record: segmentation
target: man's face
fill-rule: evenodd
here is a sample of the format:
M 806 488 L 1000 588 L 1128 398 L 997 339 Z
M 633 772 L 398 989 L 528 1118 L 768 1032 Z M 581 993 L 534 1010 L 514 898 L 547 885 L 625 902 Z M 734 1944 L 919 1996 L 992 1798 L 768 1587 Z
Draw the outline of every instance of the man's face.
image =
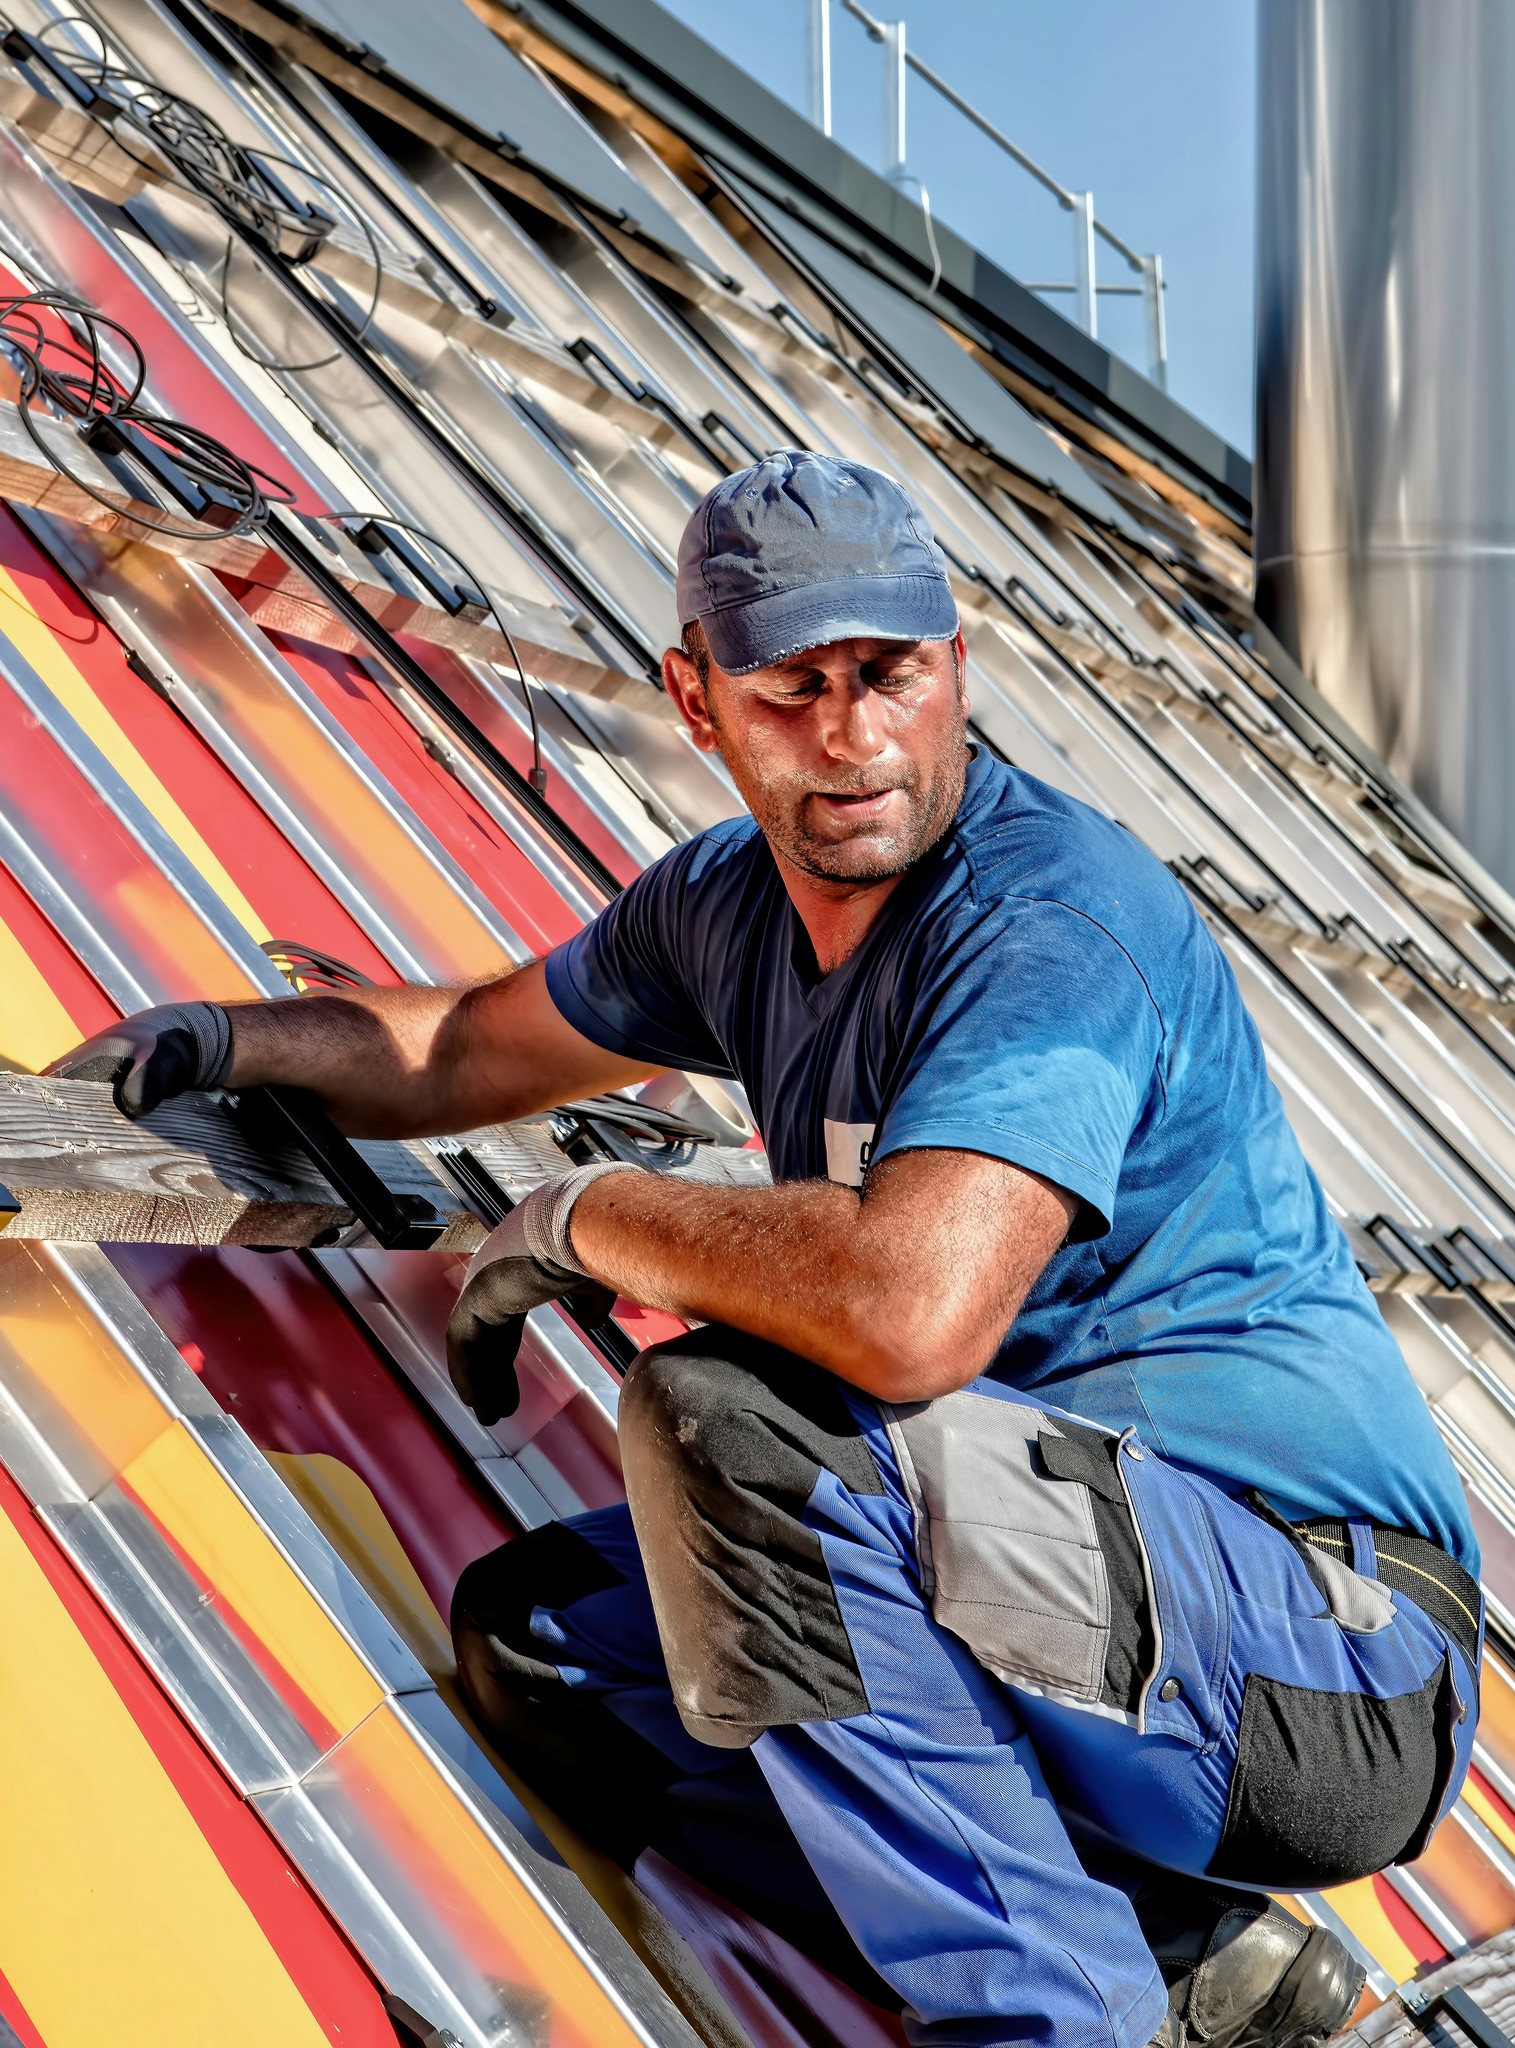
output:
M 742 796 L 776 853 L 809 876 L 845 884 L 882 880 L 901 873 L 945 834 L 960 804 L 967 762 L 966 723 L 968 704 L 961 680 L 965 651 L 960 633 L 953 640 L 908 642 L 856 638 L 820 646 L 748 675 L 733 678 L 710 662 L 707 681 L 686 653 L 672 649 L 664 656 L 663 678 L 700 748 L 720 752 Z

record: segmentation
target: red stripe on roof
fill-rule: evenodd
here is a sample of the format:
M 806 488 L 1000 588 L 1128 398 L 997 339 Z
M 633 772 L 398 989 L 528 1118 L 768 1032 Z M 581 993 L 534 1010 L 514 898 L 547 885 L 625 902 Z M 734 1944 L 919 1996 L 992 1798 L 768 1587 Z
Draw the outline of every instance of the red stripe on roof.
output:
M 46 2048 L 46 2044 L 30 2018 L 4 1973 L 0 1970 L 0 2017 L 9 2027 L 23 2048 Z
M 1379 1901 L 1395 1931 L 1421 1966 L 1437 1964 L 1448 1959 L 1448 1952 L 1414 1912 L 1398 1891 L 1380 1874 L 1371 1879 Z
M 114 1021 L 121 1014 L 8 870 L 0 864 L 0 922 L 7 926 L 45 979 L 79 1031 L 81 1040 Z
M 430 757 L 420 737 L 353 656 L 280 634 L 268 635 L 273 642 L 420 819 L 533 950 L 544 951 L 575 934 L 581 922 L 502 829 L 447 770 Z
M 443 1619 L 462 1568 L 515 1533 L 512 1526 L 404 1383 L 397 1379 L 314 1267 L 297 1253 L 258 1254 L 234 1247 L 202 1252 L 183 1247 L 121 1245 L 107 1248 L 109 1257 L 220 1403 L 265 1453 L 324 1453 L 341 1460 L 367 1484 Z M 457 1289 L 447 1281 L 464 1263 L 424 1252 L 390 1254 L 391 1258 L 445 1269 L 423 1275 L 443 1323 Z
M 177 711 L 128 666 L 122 645 L 8 509 L 0 508 L 0 562 L 101 702 L 177 802 L 276 938 L 296 939 L 333 954 L 377 980 L 392 984 L 398 976 L 376 947 L 239 782 Z

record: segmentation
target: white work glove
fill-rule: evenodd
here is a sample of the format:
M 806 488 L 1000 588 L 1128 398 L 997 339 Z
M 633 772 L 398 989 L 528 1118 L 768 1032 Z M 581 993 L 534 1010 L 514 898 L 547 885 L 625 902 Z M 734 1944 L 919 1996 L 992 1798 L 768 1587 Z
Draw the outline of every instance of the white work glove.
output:
M 576 1290 L 588 1277 L 573 1250 L 569 1229 L 572 1207 L 589 1183 L 605 1173 L 642 1170 L 633 1166 L 610 1162 L 577 1168 L 534 1189 L 491 1233 L 471 1260 L 446 1332 L 448 1372 L 460 1397 L 486 1426 L 514 1413 L 520 1399 L 515 1363 L 527 1313 Z
M 53 1077 L 111 1082 L 117 1109 L 133 1120 L 149 1114 L 163 1102 L 188 1091 L 209 1089 L 222 1084 L 232 1062 L 232 1027 L 225 1010 L 212 1001 L 163 1005 L 129 1016 L 89 1038 L 45 1069 Z

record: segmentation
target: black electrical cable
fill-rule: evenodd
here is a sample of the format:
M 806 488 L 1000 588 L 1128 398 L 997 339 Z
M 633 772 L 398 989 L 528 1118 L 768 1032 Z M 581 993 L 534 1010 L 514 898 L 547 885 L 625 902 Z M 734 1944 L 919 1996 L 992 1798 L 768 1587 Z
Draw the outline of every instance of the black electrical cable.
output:
M 545 557 L 558 579 L 565 583 L 585 609 L 604 615 L 605 601 L 585 589 L 572 563 L 564 556 L 555 539 L 525 507 L 514 503 L 487 471 L 482 470 L 470 454 L 466 456 L 395 378 L 370 349 L 364 352 L 364 360 L 370 373 L 447 460 L 464 471 L 470 481 L 532 549 Z M 162 103 L 164 111 L 159 117 L 171 126 L 171 118 L 188 118 L 198 138 L 202 131 L 221 137 L 229 150 L 234 147 L 215 123 L 192 106 L 152 84 L 140 80 L 106 55 L 106 42 L 97 24 L 83 16 L 64 16 L 49 25 L 52 30 L 76 21 L 99 39 L 103 56 L 98 60 L 84 60 L 99 67 L 108 66 L 114 75 L 134 82 Z M 382 286 L 377 247 L 370 234 L 370 246 L 375 252 L 376 268 L 374 295 L 367 317 L 355 329 L 352 322 L 340 317 L 336 308 L 328 308 L 317 298 L 308 303 L 311 315 L 336 330 L 339 348 L 321 362 L 339 360 L 347 343 L 363 339 L 372 320 Z M 531 723 L 533 748 L 533 768 L 529 782 L 540 798 L 546 771 L 542 762 L 537 711 L 519 654 L 512 637 L 492 603 L 491 608 L 510 649 L 518 672 Z M 633 625 L 614 616 L 605 620 L 625 648 L 645 666 L 651 681 L 656 679 L 656 659 Z M 51 50 L 37 38 L 22 38 L 39 48 L 58 66 L 78 69 L 79 59 L 72 53 L 65 57 Z M 206 187 L 215 183 L 216 172 L 214 162 L 196 187 L 211 199 L 215 197 Z M 284 216 L 308 232 L 312 217 L 285 209 Z M 228 332 L 243 354 L 256 363 L 261 360 L 244 346 L 227 316 Z M 271 369 L 297 369 L 319 365 L 285 365 L 263 359 L 260 366 Z M 367 219 L 344 200 L 346 208 L 368 235 Z M 238 218 L 238 225 L 250 234 L 254 232 L 251 223 Z M 238 182 L 233 178 L 228 189 L 235 198 Z M 149 121 L 143 123 L 148 133 L 157 136 Z M 316 175 L 296 164 L 308 179 Z M 79 70 L 80 81 L 94 88 Z M 432 537 L 433 544 L 445 548 L 446 544 Z M 403 522 L 391 519 L 386 523 L 403 526 Z M 268 247 L 266 236 L 259 238 Z M 277 161 L 269 154 L 266 161 Z
M 18 410 L 27 433 L 47 463 L 97 502 L 160 536 L 195 540 L 213 532 L 229 538 L 264 524 L 270 503 L 294 504 L 295 492 L 202 430 L 149 412 L 138 403 L 146 377 L 145 356 L 131 331 L 66 292 L 43 291 L 0 298 L 0 344 L 19 360 L 21 375 Z M 82 422 L 84 437 L 114 436 L 109 452 L 133 452 L 128 428 L 155 444 L 193 486 L 213 492 L 235 514 L 229 524 L 184 526 L 135 513 L 78 476 L 42 435 L 31 408 L 40 395 L 68 419 Z M 538 798 L 545 798 L 547 780 L 537 708 L 519 648 L 486 584 L 451 546 L 427 530 L 393 515 L 364 513 L 349 509 L 320 516 L 335 523 L 356 519 L 409 532 L 450 558 L 478 591 L 504 639 L 515 666 L 530 725 L 533 759 L 529 782 Z M 114 333 L 135 364 L 130 383 L 125 385 L 107 366 L 101 350 L 101 329 Z M 82 339 L 49 333 L 41 316 L 48 311 L 82 329 Z
M 235 246 L 235 237 L 229 234 L 218 283 L 218 307 L 233 344 L 244 357 L 265 370 L 295 373 L 324 368 L 345 358 L 345 351 L 338 349 L 322 357 L 303 362 L 290 362 L 260 355 L 238 334 L 228 296 L 231 264 Z M 360 341 L 368 334 L 377 312 L 384 279 L 382 256 L 377 239 L 369 222 L 354 209 L 347 208 L 366 239 L 374 268 L 374 282 L 368 304 L 361 319 L 352 328 L 353 338 Z M 304 176 L 326 189 L 335 192 L 337 188 L 324 178 L 305 170 Z M 291 162 L 295 161 L 259 152 L 268 162 Z
M 507 645 L 518 676 L 522 696 L 529 720 L 533 757 L 530 781 L 539 796 L 546 796 L 547 772 L 542 755 L 540 728 L 536 704 L 518 647 L 485 583 L 451 546 L 426 529 L 390 514 L 361 513 L 351 509 L 318 515 L 324 521 L 339 523 L 350 520 L 395 527 L 441 550 L 463 573 L 480 594 Z
M 356 339 L 365 337 L 377 313 L 384 277 L 382 253 L 372 225 L 331 180 L 297 160 L 253 145 L 235 143 L 213 117 L 182 97 L 137 74 L 111 57 L 104 33 L 85 16 L 60 17 L 30 41 L 54 68 L 73 75 L 121 116 L 135 125 L 192 188 L 237 230 L 279 262 L 295 266 L 312 260 L 337 224 L 325 212 L 291 201 L 268 172 L 271 165 L 291 170 L 333 199 L 364 236 L 375 273 L 369 304 L 353 330 Z M 245 357 L 267 371 L 299 372 L 323 368 L 342 359 L 342 349 L 306 362 L 288 362 L 260 355 L 238 334 L 228 295 L 235 234 L 228 236 L 218 284 L 219 309 L 234 344 Z M 47 41 L 47 35 L 69 24 L 82 26 L 100 42 L 99 55 L 59 49 Z M 159 168 L 134 152 L 116 135 L 117 143 L 144 168 Z
M 163 536 L 197 541 L 213 531 L 225 537 L 247 533 L 265 522 L 271 504 L 293 504 L 296 492 L 201 429 L 160 415 L 140 403 L 147 372 L 144 353 L 130 330 L 67 292 L 43 290 L 0 297 L 0 347 L 8 350 L 20 366 L 19 415 L 28 436 L 49 465 L 93 500 L 140 526 Z M 203 522 L 190 526 L 143 517 L 74 473 L 42 433 L 33 409 L 39 397 L 79 427 L 82 439 L 99 443 L 102 453 L 133 453 L 133 437 L 152 445 L 190 485 L 224 504 L 233 516 L 227 524 Z M 108 367 L 101 344 L 105 331 L 116 338 L 133 365 L 125 383 Z M 54 315 L 64 334 L 50 330 L 47 314 Z

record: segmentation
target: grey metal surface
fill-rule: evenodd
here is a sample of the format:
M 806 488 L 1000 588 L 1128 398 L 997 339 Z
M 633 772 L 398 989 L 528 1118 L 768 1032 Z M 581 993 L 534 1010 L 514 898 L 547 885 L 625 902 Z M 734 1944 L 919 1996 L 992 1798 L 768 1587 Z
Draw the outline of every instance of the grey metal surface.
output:
M 626 219 L 677 253 L 698 262 L 701 254 L 674 221 L 637 185 L 605 145 L 560 95 L 475 17 L 462 0 L 429 0 L 420 8 L 408 0 L 301 0 L 294 10 L 346 48 L 367 51 L 366 64 L 384 70 L 491 142 L 503 139 L 507 158 L 518 154 L 611 216 Z
M 1515 812 L 1507 794 L 1515 752 L 1515 697 L 1509 677 L 1515 622 L 1515 356 L 1515 143 L 1507 114 L 1515 88 L 1515 15 L 1498 0 L 1264 0 L 1260 10 L 1257 609 L 1323 694 L 1503 882 L 1515 881 Z
M 552 2030 L 552 1999 L 543 1993 L 562 1966 L 559 1951 L 566 1945 L 645 2048 L 696 2048 L 696 2037 L 664 1991 L 635 1959 L 602 1911 L 563 1868 L 485 1758 L 433 1694 L 385 1701 L 295 1785 L 254 1796 L 253 1804 L 380 1979 L 468 2048 L 544 2048 Z M 389 1810 L 408 1763 L 409 1770 L 444 1784 L 456 1812 L 445 1843 L 467 1861 L 455 1878 L 443 1859 L 441 1842 L 414 1840 L 409 1857 L 397 1855 L 387 1834 L 406 1814 Z M 488 1892 L 478 1886 L 477 1865 L 486 1859 L 497 1874 Z

